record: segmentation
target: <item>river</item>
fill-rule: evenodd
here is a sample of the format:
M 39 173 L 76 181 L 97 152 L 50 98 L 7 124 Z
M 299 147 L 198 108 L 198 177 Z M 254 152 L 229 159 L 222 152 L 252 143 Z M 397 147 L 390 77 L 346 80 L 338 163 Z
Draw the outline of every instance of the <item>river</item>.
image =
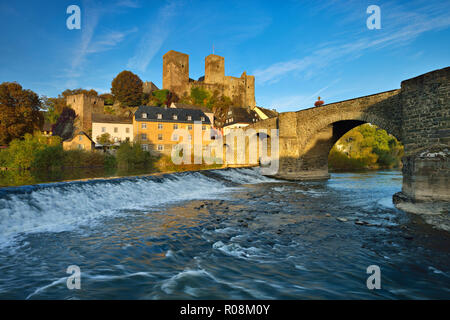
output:
M 436 228 L 420 217 L 397 210 L 392 203 L 392 195 L 401 190 L 401 172 L 383 171 L 363 173 L 333 173 L 328 181 L 289 182 L 263 177 L 255 167 L 180 173 L 157 176 L 74 182 L 64 182 L 0 189 L 0 299 L 450 299 L 450 233 Z M 381 290 L 368 290 L 366 268 L 371 265 L 379 265 L 381 273 Z M 66 269 L 73 264 L 81 269 L 81 289 L 68 290 Z

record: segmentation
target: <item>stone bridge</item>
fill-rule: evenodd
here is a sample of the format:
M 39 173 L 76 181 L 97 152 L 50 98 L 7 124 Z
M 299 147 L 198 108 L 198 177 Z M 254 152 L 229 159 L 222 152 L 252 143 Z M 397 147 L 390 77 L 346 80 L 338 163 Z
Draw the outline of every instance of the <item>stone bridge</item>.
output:
M 298 111 L 282 113 L 276 118 L 269 119 L 253 124 L 245 129 L 279 129 L 279 170 L 275 177 L 293 180 L 328 178 L 328 154 L 335 142 L 351 129 L 364 123 L 370 123 L 378 126 L 394 136 L 404 144 L 405 154 L 403 160 L 403 185 L 402 192 L 394 197 L 394 201 L 408 211 L 428 211 L 416 204 L 424 202 L 443 203 L 433 211 L 448 211 L 450 198 L 449 186 L 450 178 L 449 152 L 450 137 L 450 67 L 434 71 L 401 82 L 402 88 Z M 415 203 L 415 210 L 408 207 L 411 203 Z

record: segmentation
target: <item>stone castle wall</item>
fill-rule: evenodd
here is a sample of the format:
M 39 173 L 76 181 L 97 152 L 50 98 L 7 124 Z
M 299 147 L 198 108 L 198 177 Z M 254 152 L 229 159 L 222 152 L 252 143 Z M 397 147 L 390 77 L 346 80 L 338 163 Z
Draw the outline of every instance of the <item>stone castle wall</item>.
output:
M 255 81 L 254 76 L 249 76 L 244 72 L 240 78 L 229 76 L 225 76 L 224 58 L 216 55 L 210 55 L 205 58 L 205 77 L 201 80 L 193 80 L 189 78 L 189 55 L 172 50 L 166 53 L 163 57 L 163 89 L 167 89 L 173 92 L 179 97 L 190 94 L 191 88 L 200 87 L 212 92 L 217 90 L 221 95 L 225 95 L 229 97 L 239 106 L 248 107 L 252 108 L 256 106 L 255 97 Z
M 76 95 L 68 96 L 66 99 L 66 105 L 72 108 L 75 112 L 78 117 L 78 120 L 80 124 L 80 130 L 84 131 L 87 133 L 92 130 L 92 113 L 104 113 L 104 101 L 102 98 L 89 96 L 85 94 L 78 94 Z

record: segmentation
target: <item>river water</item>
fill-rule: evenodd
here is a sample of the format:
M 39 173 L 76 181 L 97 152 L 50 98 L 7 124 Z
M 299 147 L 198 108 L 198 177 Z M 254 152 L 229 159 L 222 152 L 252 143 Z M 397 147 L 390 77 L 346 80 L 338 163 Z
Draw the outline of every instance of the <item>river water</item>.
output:
M 435 228 L 420 217 L 397 210 L 392 203 L 392 195 L 401 190 L 401 173 L 396 171 L 332 174 L 330 180 L 311 182 L 290 182 L 274 180 L 260 175 L 258 169 L 244 168 L 181 173 L 168 175 L 83 182 L 68 182 L 0 189 L 0 299 L 418 299 L 450 299 L 450 233 Z M 381 290 L 368 290 L 366 268 L 375 264 L 381 269 Z M 66 269 L 72 265 L 80 266 L 81 274 L 81 289 L 68 290 Z

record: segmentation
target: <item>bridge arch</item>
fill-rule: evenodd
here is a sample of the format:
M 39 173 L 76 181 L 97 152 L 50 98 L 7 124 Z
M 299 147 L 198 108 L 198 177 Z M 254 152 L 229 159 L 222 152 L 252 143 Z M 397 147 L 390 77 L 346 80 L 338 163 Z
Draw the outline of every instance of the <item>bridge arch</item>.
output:
M 299 150 L 297 159 L 284 159 L 284 161 L 296 163 L 294 173 L 297 177 L 292 178 L 304 178 L 317 179 L 329 177 L 328 168 L 328 157 L 331 150 L 338 140 L 348 132 L 353 129 L 363 124 L 368 123 L 375 125 L 398 139 L 396 135 L 392 133 L 392 128 L 387 120 L 375 115 L 353 116 L 348 115 L 339 117 L 333 116 L 326 119 L 315 129 L 302 137 L 299 137 Z

